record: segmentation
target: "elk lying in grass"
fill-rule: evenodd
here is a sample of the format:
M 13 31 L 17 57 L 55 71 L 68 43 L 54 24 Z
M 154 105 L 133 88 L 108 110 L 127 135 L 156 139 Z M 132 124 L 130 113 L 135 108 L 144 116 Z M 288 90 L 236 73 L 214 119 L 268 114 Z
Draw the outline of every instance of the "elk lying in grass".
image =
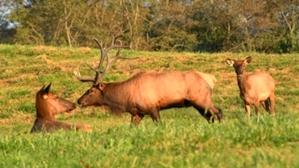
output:
M 89 132 L 92 131 L 92 127 L 90 125 L 86 125 L 72 124 L 65 122 L 59 122 L 55 120 L 55 114 L 58 113 L 65 112 L 69 112 L 75 109 L 76 105 L 73 103 L 59 97 L 55 94 L 50 91 L 51 83 L 46 87 L 44 85 L 36 94 L 36 119 L 33 126 L 31 130 L 31 133 L 44 131 L 47 132 L 51 132 L 58 129 L 64 129 L 68 130 L 73 129 L 80 130 L 84 130 Z
M 247 113 L 248 119 L 250 119 L 250 105 L 254 105 L 256 114 L 258 115 L 259 113 L 259 104 L 260 102 L 265 109 L 265 110 L 274 115 L 275 114 L 274 107 L 274 98 L 275 84 L 275 80 L 268 74 L 264 72 L 260 72 L 252 74 L 246 74 L 245 69 L 246 65 L 251 62 L 251 58 L 250 56 L 243 60 L 235 60 L 227 59 L 227 64 L 234 67 L 237 76 L 237 80 L 240 91 L 240 97 L 244 100 L 245 104 L 245 108 Z
M 79 71 L 74 71 L 77 79 L 83 82 L 92 82 L 93 86 L 82 95 L 78 100 L 78 104 L 83 107 L 90 106 L 98 106 L 103 107 L 113 113 L 118 114 L 125 112 L 129 112 L 131 115 L 131 122 L 135 122 L 137 126 L 145 115 L 149 115 L 155 123 L 160 119 L 159 111 L 165 109 L 176 107 L 187 107 L 192 106 L 198 110 L 198 112 L 208 120 L 214 122 L 214 118 L 217 118 L 220 123 L 222 116 L 222 111 L 213 105 L 211 98 L 212 94 L 212 87 L 214 86 L 215 78 L 213 75 L 206 74 L 195 71 L 189 71 L 161 72 L 151 71 L 141 72 L 126 81 L 110 83 L 104 83 L 100 81 L 106 73 L 111 63 L 118 58 L 125 58 L 120 55 L 120 48 L 124 48 L 128 46 L 116 45 L 114 42 L 114 37 L 113 37 L 111 46 L 107 48 L 103 48 L 96 38 L 95 40 L 99 46 L 101 53 L 100 60 L 98 66 L 94 68 L 89 65 L 90 68 L 96 73 L 95 78 L 81 78 Z M 108 51 L 116 47 L 118 50 L 117 54 L 113 57 L 109 56 Z M 105 58 L 107 58 L 107 65 L 103 71 L 99 71 Z M 209 80 L 209 84 L 206 80 L 205 79 Z

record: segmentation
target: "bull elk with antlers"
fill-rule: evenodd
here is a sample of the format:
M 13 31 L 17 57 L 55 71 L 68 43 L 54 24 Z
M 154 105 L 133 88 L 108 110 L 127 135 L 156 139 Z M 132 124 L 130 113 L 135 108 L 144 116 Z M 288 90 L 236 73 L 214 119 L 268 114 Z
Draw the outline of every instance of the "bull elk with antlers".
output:
M 74 71 L 76 78 L 82 82 L 92 82 L 93 86 L 84 93 L 78 100 L 78 104 L 83 107 L 90 106 L 98 106 L 103 107 L 113 113 L 118 114 L 125 112 L 129 112 L 131 115 L 131 121 L 138 125 L 145 115 L 149 115 L 155 123 L 160 119 L 160 110 L 176 107 L 186 107 L 193 106 L 203 116 L 210 122 L 210 121 L 214 122 L 214 118 L 217 118 L 220 122 L 222 118 L 222 110 L 213 105 L 211 98 L 212 94 L 212 87 L 214 86 L 215 78 L 213 75 L 203 73 L 195 71 L 185 71 L 163 72 L 150 71 L 140 72 L 126 81 L 109 83 L 105 83 L 101 81 L 107 72 L 112 62 L 117 59 L 122 59 L 126 57 L 120 56 L 120 48 L 131 48 L 128 46 L 122 46 L 121 43 L 118 45 L 114 43 L 115 39 L 113 36 L 111 46 L 107 48 L 103 48 L 101 43 L 96 39 L 94 39 L 98 44 L 101 54 L 99 64 L 95 67 L 88 65 L 95 73 L 95 78 L 82 78 L 79 71 Z M 114 57 L 110 57 L 108 53 L 110 49 L 118 49 L 117 53 Z M 107 64 L 103 71 L 100 70 L 105 58 L 107 59 Z
M 61 98 L 52 92 L 50 91 L 51 83 L 46 87 L 44 85 L 36 94 L 36 118 L 33 126 L 31 130 L 31 133 L 44 131 L 47 132 L 51 132 L 55 130 L 62 129 L 70 130 L 71 129 L 81 130 L 88 131 L 88 132 L 92 131 L 92 127 L 90 125 L 86 125 L 72 124 L 65 122 L 60 122 L 55 120 L 55 114 L 63 112 L 69 112 L 75 109 L 76 105 L 73 103 Z
M 254 105 L 256 114 L 258 115 L 259 113 L 259 104 L 261 103 L 265 110 L 274 115 L 275 114 L 274 107 L 274 98 L 275 84 L 275 80 L 268 74 L 264 72 L 260 72 L 252 74 L 246 74 L 245 69 L 246 65 L 251 62 L 251 58 L 250 56 L 243 60 L 232 60 L 228 58 L 226 62 L 230 66 L 234 67 L 240 92 L 240 97 L 244 100 L 246 112 L 247 112 L 248 119 L 250 119 L 250 105 Z

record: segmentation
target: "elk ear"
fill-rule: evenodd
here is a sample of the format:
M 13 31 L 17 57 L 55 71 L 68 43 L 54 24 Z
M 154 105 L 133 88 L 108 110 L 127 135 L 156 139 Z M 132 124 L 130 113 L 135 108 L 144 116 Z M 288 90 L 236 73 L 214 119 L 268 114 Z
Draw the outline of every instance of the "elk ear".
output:
M 51 84 L 51 83 L 44 89 L 47 94 L 50 92 Z
M 43 98 L 46 99 L 48 98 L 48 94 L 43 94 Z
M 105 88 L 105 84 L 101 83 L 99 84 L 99 88 L 101 91 Z
M 48 97 L 49 91 L 50 93 L 51 83 L 43 90 L 42 94 L 44 99 L 47 99 Z
M 252 56 L 248 56 L 249 57 L 246 57 L 245 61 L 247 62 L 245 63 L 250 63 L 252 58 L 250 57 Z
M 228 58 L 226 61 L 229 66 L 233 66 L 234 62 L 234 61 Z
M 42 91 L 45 89 L 45 85 L 43 85 L 43 87 L 39 90 Z

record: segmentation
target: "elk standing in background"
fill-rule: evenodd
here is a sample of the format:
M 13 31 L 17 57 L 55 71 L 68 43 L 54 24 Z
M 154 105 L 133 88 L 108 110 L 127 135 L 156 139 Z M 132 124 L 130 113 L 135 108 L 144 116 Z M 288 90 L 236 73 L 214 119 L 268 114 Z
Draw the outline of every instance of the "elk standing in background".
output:
M 264 72 L 260 72 L 252 74 L 248 74 L 248 76 L 245 72 L 245 68 L 247 64 L 251 62 L 251 58 L 250 56 L 243 60 L 235 60 L 227 59 L 227 64 L 234 67 L 237 76 L 237 80 L 240 91 L 240 97 L 244 100 L 245 104 L 246 111 L 248 116 L 248 119 L 250 119 L 250 105 L 254 105 L 255 107 L 255 111 L 258 116 L 259 113 L 259 104 L 260 102 L 265 109 L 265 110 L 274 115 L 275 114 L 274 109 L 274 98 L 275 84 L 275 80 L 268 74 Z
M 59 97 L 50 91 L 51 83 L 46 87 L 44 85 L 36 94 L 36 119 L 33 126 L 31 130 L 31 133 L 43 131 L 47 132 L 51 132 L 58 129 L 64 129 L 68 130 L 73 129 L 80 130 L 84 130 L 89 132 L 92 131 L 92 127 L 89 125 L 82 125 L 72 124 L 65 122 L 61 122 L 55 121 L 55 114 L 58 113 L 65 112 L 69 112 L 75 109 L 76 105 L 73 103 Z
M 93 86 L 78 99 L 78 104 L 83 107 L 90 106 L 97 106 L 104 107 L 113 113 L 118 114 L 125 112 L 129 112 L 131 115 L 131 122 L 135 121 L 137 126 L 145 115 L 149 115 L 155 123 L 160 117 L 159 111 L 165 109 L 176 107 L 187 107 L 192 106 L 198 110 L 198 112 L 208 120 L 214 122 L 214 118 L 217 118 L 220 123 L 222 116 L 222 111 L 213 105 L 211 98 L 212 94 L 212 88 L 214 85 L 215 79 L 213 75 L 202 75 L 204 74 L 196 71 L 189 71 L 161 72 L 151 71 L 141 72 L 126 81 L 110 83 L 103 83 L 101 80 L 105 75 L 111 63 L 118 58 L 125 58 L 120 55 L 120 48 L 128 48 L 128 47 L 114 44 L 114 36 L 111 45 L 109 48 L 103 48 L 96 38 L 95 40 L 99 46 L 101 53 L 101 57 L 98 66 L 94 68 L 89 65 L 88 66 L 96 73 L 95 78 L 81 78 L 79 71 L 74 71 L 77 79 L 83 82 L 92 82 Z M 108 51 L 116 47 L 118 50 L 117 54 L 113 57 L 109 56 Z M 99 71 L 105 58 L 107 58 L 107 65 L 103 71 Z M 205 79 L 209 79 L 209 83 L 205 80 Z

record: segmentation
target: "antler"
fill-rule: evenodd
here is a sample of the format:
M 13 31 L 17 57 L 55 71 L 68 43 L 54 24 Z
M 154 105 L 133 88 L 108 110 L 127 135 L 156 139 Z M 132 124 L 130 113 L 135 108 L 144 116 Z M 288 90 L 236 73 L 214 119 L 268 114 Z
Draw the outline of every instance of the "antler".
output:
M 98 84 L 105 75 L 111 64 L 111 63 L 117 59 L 137 59 L 135 58 L 130 58 L 124 57 L 120 55 L 120 49 L 123 48 L 132 48 L 129 46 L 122 46 L 122 43 L 119 39 L 120 45 L 116 45 L 115 42 L 115 38 L 113 35 L 112 38 L 111 45 L 107 48 L 103 48 L 103 47 L 99 41 L 95 38 L 94 39 L 98 45 L 100 50 L 100 60 L 99 64 L 95 67 L 90 66 L 92 65 L 87 64 L 89 68 L 95 72 L 96 74 L 94 78 L 82 78 L 79 71 L 75 70 L 74 69 L 74 73 L 77 79 L 82 82 L 91 82 L 95 84 Z M 114 57 L 110 57 L 108 53 L 111 49 L 112 49 L 116 48 L 119 49 Z M 105 58 L 107 58 L 107 62 L 106 66 L 102 72 L 101 69 L 101 68 Z

